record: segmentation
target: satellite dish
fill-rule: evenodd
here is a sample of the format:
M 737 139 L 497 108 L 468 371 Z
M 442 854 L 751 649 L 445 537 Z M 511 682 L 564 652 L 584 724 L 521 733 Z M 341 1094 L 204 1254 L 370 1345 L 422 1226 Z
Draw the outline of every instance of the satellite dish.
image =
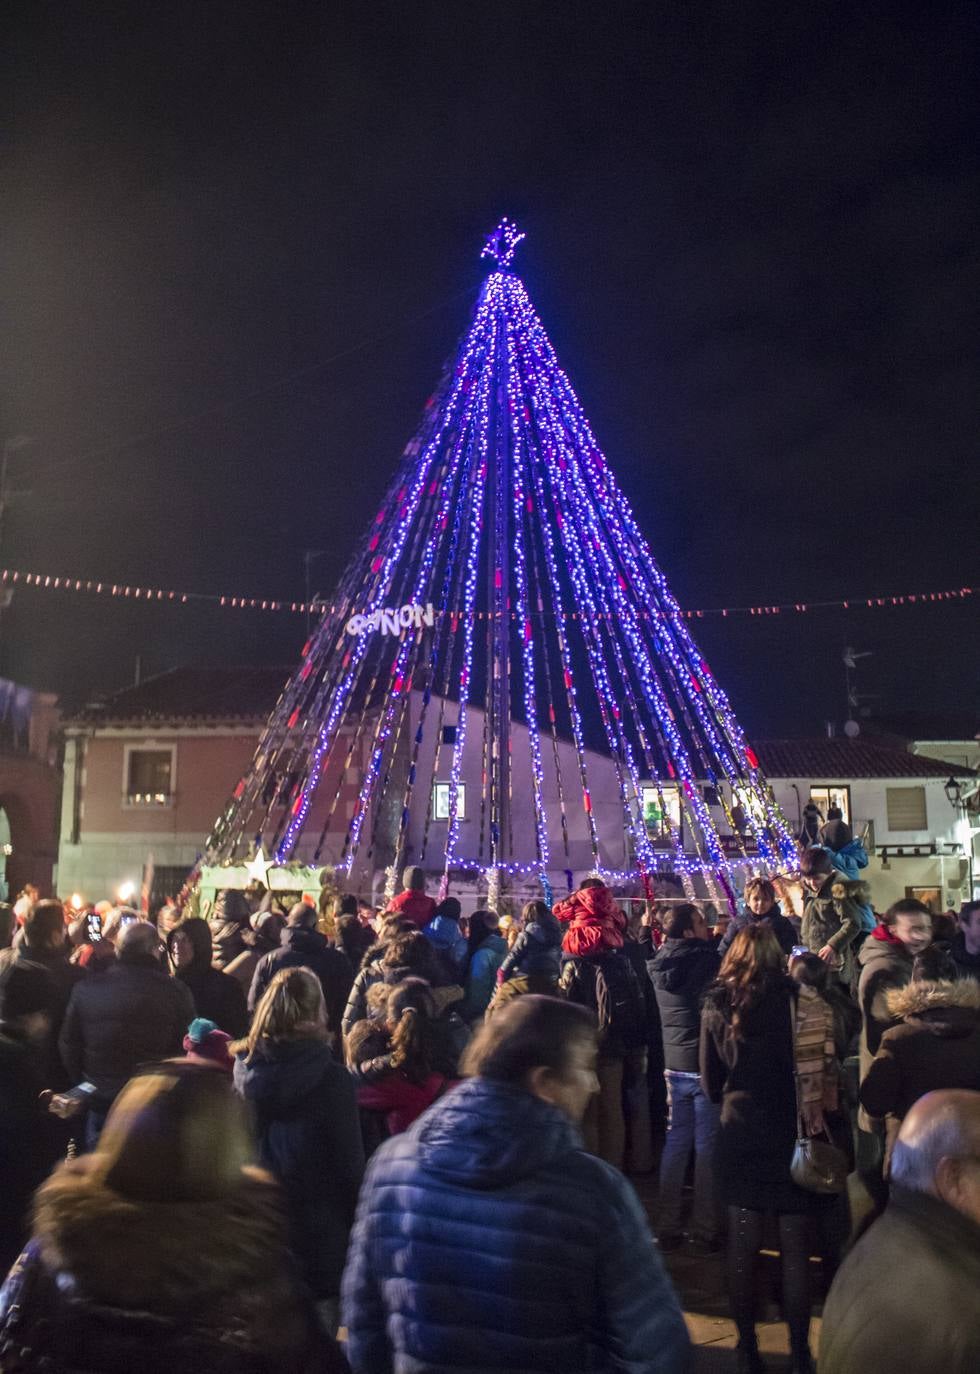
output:
M 861 732 L 860 724 L 855 719 L 848 719 L 844 724 L 843 729 L 846 736 L 853 739 L 859 736 Z

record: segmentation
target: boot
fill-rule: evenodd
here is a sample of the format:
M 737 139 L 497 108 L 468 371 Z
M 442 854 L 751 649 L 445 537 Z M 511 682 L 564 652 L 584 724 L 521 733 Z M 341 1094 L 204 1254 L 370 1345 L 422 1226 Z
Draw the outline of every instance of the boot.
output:
M 736 1348 L 736 1374 L 765 1374 L 766 1367 L 759 1353 L 757 1346 L 754 1341 L 750 1345 L 740 1342 Z

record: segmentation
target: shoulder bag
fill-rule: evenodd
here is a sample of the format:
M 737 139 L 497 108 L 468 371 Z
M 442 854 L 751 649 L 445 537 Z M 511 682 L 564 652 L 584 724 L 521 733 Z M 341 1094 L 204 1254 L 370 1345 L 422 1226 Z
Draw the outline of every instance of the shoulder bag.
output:
M 828 1134 L 826 1140 L 808 1136 L 805 1129 L 802 1107 L 797 1059 L 796 1014 L 795 1002 L 791 996 L 789 1004 L 793 1053 L 793 1072 L 796 1097 L 797 1119 L 797 1135 L 790 1168 L 792 1182 L 806 1191 L 822 1195 L 835 1195 L 845 1192 L 849 1167 L 846 1155 L 831 1142 Z

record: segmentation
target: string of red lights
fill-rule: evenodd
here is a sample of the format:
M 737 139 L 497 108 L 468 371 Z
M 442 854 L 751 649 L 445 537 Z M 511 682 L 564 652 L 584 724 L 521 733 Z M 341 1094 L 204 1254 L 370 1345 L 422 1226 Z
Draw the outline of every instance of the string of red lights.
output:
M 139 601 L 185 605 L 205 603 L 221 608 L 302 614 L 336 610 L 335 605 L 322 601 L 309 602 L 224 594 L 181 591 L 4 568 L 0 570 L 0 585 L 98 595 Z M 980 588 L 963 587 L 957 589 L 878 596 L 861 595 L 838 599 L 787 602 L 765 605 L 732 606 L 682 610 L 681 614 L 688 620 L 716 616 L 726 617 L 739 615 L 761 617 L 788 614 L 804 614 L 824 610 L 905 607 L 966 600 L 975 595 Z M 569 612 L 565 618 L 575 620 L 586 618 L 578 612 Z M 473 612 L 474 619 L 486 619 L 491 612 Z M 449 614 L 460 620 L 463 613 L 454 611 Z

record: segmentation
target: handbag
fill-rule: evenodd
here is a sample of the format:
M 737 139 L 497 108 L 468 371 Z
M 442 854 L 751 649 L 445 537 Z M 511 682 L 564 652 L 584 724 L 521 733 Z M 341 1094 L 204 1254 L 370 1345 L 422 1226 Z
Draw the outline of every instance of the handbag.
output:
M 800 1124 L 790 1167 L 791 1180 L 799 1187 L 807 1191 L 824 1195 L 839 1195 L 845 1191 L 849 1168 L 847 1159 L 843 1152 L 829 1141 L 805 1136 Z
M 790 1167 L 790 1173 L 793 1183 L 806 1191 L 822 1195 L 838 1195 L 846 1190 L 849 1163 L 845 1153 L 832 1143 L 825 1128 L 826 1140 L 808 1136 L 804 1127 L 796 1053 L 796 1025 L 795 1004 L 791 998 L 790 1008 L 797 1115 L 797 1135 Z

